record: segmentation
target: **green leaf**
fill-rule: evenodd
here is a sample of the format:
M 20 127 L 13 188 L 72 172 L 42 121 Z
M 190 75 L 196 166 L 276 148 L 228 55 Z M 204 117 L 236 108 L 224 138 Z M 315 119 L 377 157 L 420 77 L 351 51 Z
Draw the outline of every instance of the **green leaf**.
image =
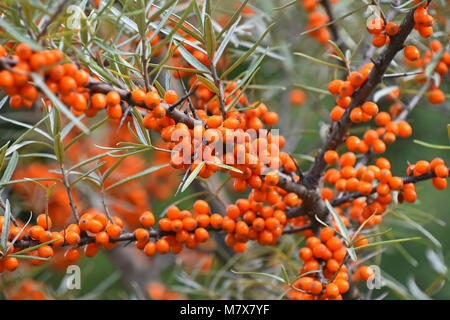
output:
M 450 150 L 450 146 L 439 145 L 435 144 L 428 143 L 423 141 L 417 140 L 414 139 L 413 142 L 420 145 L 430 148 L 435 149 L 446 150 Z M 449 138 L 450 136 L 450 130 L 449 132 Z
M 79 177 L 77 179 L 70 183 L 70 186 L 72 186 L 74 185 L 83 179 L 88 176 L 93 172 L 102 166 L 106 163 L 106 161 L 102 161 L 86 172 Z M 91 179 L 93 179 L 92 176 Z
M 345 67 L 327 62 L 323 60 L 318 59 L 314 57 L 304 54 L 300 52 L 294 52 L 294 54 L 300 56 L 317 63 L 330 67 L 343 70 L 347 70 Z
M 28 124 L 18 121 L 11 119 L 5 117 L 0 115 L 0 119 L 28 129 L 25 133 L 18 138 L 13 144 L 17 144 L 22 138 L 32 130 L 40 134 L 45 137 L 51 141 L 52 141 L 52 137 L 42 130 L 37 128 L 36 128 L 41 122 L 40 120 L 36 125 L 32 126 Z M 46 117 L 45 116 L 44 121 L 48 118 Z
M 337 44 L 332 41 L 333 40 L 327 40 L 334 49 L 341 60 L 346 64 L 348 63 L 346 56 L 344 54 Z
M 52 243 L 59 240 L 60 239 L 55 239 L 42 243 L 38 244 L 34 246 L 27 248 L 24 249 L 15 253 L 17 255 L 22 255 L 25 253 L 33 251 L 40 248 L 40 247 L 51 244 Z M 30 257 L 35 258 L 34 256 L 27 256 L 25 257 Z
M 7 249 L 6 248 L 6 252 L 10 252 L 9 251 L 14 244 L 20 236 L 24 231 L 27 226 L 31 220 L 33 216 L 31 212 L 30 211 L 30 215 L 27 222 L 24 225 L 11 242 Z
M 54 148 L 55 154 L 59 163 L 62 164 L 64 163 L 65 156 L 64 152 L 64 148 L 60 135 L 61 134 L 60 132 L 56 134 L 54 138 Z
M 232 273 L 240 275 L 248 275 L 265 276 L 274 279 L 282 283 L 287 283 L 284 279 L 278 276 L 272 274 L 259 272 L 240 272 L 232 270 L 230 270 Z
M 198 80 L 203 84 L 211 91 L 217 94 L 219 93 L 219 90 L 211 80 L 207 79 L 207 78 L 200 75 L 197 75 Z
M 146 175 L 165 167 L 169 166 L 169 164 L 164 164 L 162 165 L 151 167 L 139 173 L 132 176 L 126 178 L 112 185 L 105 189 L 105 191 L 109 190 L 122 184 L 132 180 Z
M 11 221 L 10 220 L 11 213 L 10 204 L 8 199 L 6 199 L 5 206 L 4 220 L 0 239 L 0 243 L 1 249 L 5 255 L 7 251 L 6 251 Z
M 207 54 L 211 61 L 212 60 L 213 60 L 216 47 L 216 41 L 215 34 L 213 26 L 211 19 L 211 18 L 208 13 L 205 17 L 204 26 L 204 31 L 206 44 L 205 45 L 207 49 Z
M 281 273 L 283 280 L 284 278 L 285 283 L 289 283 L 289 277 L 287 272 L 284 266 L 282 264 L 281 266 Z
M 132 109 L 134 125 L 139 136 L 143 141 L 140 141 L 144 144 L 151 146 L 152 144 L 150 135 L 143 123 L 143 119 L 141 114 L 138 109 L 135 108 L 137 107 L 133 107 Z
M 213 61 L 213 65 L 216 66 L 217 63 L 220 59 L 229 42 L 234 34 L 235 30 L 241 19 L 241 17 L 239 17 L 239 19 L 232 25 L 230 29 L 226 34 L 224 38 L 220 44 L 214 57 Z
M 1 179 L 0 180 L 0 184 L 2 184 L 9 181 L 10 180 L 15 169 L 17 165 L 18 161 L 18 152 L 16 151 L 14 151 L 5 170 Z
M 242 171 L 236 168 L 229 165 L 224 164 L 222 163 L 218 163 L 211 161 L 207 161 L 205 162 L 210 163 L 218 166 L 225 169 L 239 173 L 242 173 Z M 241 110 L 240 108 L 239 110 Z
M 205 164 L 205 161 L 204 161 L 197 165 L 197 166 L 191 173 L 184 183 L 181 189 L 181 192 L 184 192 L 187 188 L 193 181 L 197 176 L 198 174 Z
M 354 247 L 350 246 L 349 247 L 350 242 L 350 238 L 348 230 L 344 224 L 338 213 L 335 210 L 328 200 L 325 200 L 325 203 L 333 218 L 348 247 L 347 246 L 347 251 L 352 260 L 356 262 L 357 258 Z
M 183 58 L 191 65 L 195 68 L 202 71 L 206 73 L 210 73 L 210 70 L 203 64 L 199 61 L 187 50 L 181 45 L 178 49 Z
M 338 230 L 342 235 L 345 241 L 348 243 L 350 242 L 350 239 L 348 230 L 344 224 L 338 213 L 335 210 L 328 200 L 325 200 L 325 203 L 335 222 L 339 230 Z
M 361 250 L 363 249 L 372 247 L 377 246 L 390 244 L 402 242 L 411 241 L 421 240 L 421 238 L 419 237 L 409 237 L 411 238 L 407 238 L 388 240 L 375 242 L 360 246 L 355 248 L 355 250 Z
M 284 9 L 290 6 L 295 4 L 296 2 L 297 4 L 297 0 L 292 0 L 294 1 L 291 1 L 287 3 L 286 4 L 276 8 L 273 9 L 276 10 L 276 11 Z
M 4 161 L 6 154 L 7 148 L 8 150 L 9 140 L 5 145 L 0 148 L 0 170 L 2 169 Z
M 22 259 L 27 260 L 25 259 L 32 260 L 48 261 L 52 258 L 50 257 L 44 258 L 44 257 L 28 255 L 23 255 L 16 253 L 8 255 L 8 257 L 14 257 L 12 258 Z
M 308 86 L 303 84 L 295 83 L 294 86 L 297 87 L 301 88 L 305 90 L 322 94 L 327 95 L 331 95 L 331 93 L 329 91 L 314 87 Z
M 236 61 L 222 74 L 221 78 L 223 79 L 232 71 L 236 68 L 244 61 L 257 49 L 259 45 L 274 26 L 275 25 L 274 23 L 269 26 L 254 45 L 243 55 Z

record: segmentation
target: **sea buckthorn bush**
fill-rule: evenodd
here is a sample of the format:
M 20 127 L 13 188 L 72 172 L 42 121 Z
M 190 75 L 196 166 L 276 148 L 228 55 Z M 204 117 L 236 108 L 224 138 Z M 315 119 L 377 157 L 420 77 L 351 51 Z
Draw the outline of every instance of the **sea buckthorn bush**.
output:
M 0 118 L 2 122 L 0 198 L 0 286 L 5 299 L 125 298 L 172 299 L 261 299 L 330 300 L 386 298 L 449 298 L 447 266 L 448 226 L 449 127 L 448 70 L 450 65 L 449 22 L 444 1 L 387 1 L 357 2 L 332 0 L 262 1 L 171 0 L 151 1 L 7 1 L 0 1 Z M 73 292 L 57 279 L 79 265 L 83 280 L 81 291 Z

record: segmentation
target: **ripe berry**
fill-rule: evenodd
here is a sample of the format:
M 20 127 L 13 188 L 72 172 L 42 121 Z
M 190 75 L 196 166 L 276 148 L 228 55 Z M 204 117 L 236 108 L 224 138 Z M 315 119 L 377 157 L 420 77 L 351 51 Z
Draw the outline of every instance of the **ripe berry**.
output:
M 411 61 L 414 61 L 420 58 L 420 53 L 417 47 L 411 45 L 405 47 L 404 52 L 406 58 Z

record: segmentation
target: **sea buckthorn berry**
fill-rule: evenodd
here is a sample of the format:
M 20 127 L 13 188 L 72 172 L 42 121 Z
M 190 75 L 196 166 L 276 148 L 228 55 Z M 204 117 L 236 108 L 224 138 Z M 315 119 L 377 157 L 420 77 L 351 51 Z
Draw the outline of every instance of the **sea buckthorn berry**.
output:
M 338 153 L 334 150 L 327 150 L 324 155 L 324 159 L 327 164 L 332 165 L 336 164 L 339 160 L 339 156 Z
M 210 209 L 209 205 L 206 201 L 202 200 L 197 200 L 194 204 L 194 209 L 197 213 L 201 214 L 205 214 L 206 215 L 210 213 Z
M 122 229 L 119 225 L 115 224 L 111 224 L 107 225 L 105 230 L 110 237 L 115 238 L 119 237 L 122 231 Z
M 361 122 L 363 119 L 363 113 L 361 108 L 357 107 L 353 109 L 352 110 L 350 113 L 350 118 L 352 122 L 357 123 Z
M 424 160 L 421 160 L 416 163 L 414 171 L 421 175 L 425 174 L 429 172 L 430 166 L 429 162 Z
M 172 220 L 176 219 L 180 219 L 181 217 L 181 213 L 180 209 L 176 206 L 175 205 L 171 205 L 167 210 L 167 212 L 166 213 L 168 218 Z
M 339 90 L 339 94 L 342 96 L 346 97 L 351 96 L 354 92 L 354 88 L 351 84 L 350 81 L 344 81 L 344 82 L 340 88 Z
M 308 260 L 312 259 L 313 255 L 311 248 L 305 247 L 299 250 L 298 254 L 301 260 L 302 259 L 304 261 L 308 261 Z
M 137 240 L 142 242 L 147 241 L 150 239 L 150 235 L 148 231 L 144 229 L 140 228 L 134 230 L 134 235 L 135 235 Z
M 400 137 L 405 138 L 409 137 L 412 133 L 412 128 L 410 124 L 405 121 L 402 121 L 398 122 L 398 133 Z
M 156 244 L 156 249 L 159 254 L 166 254 L 169 252 L 170 248 L 169 242 L 165 239 L 164 238 L 159 240 L 158 240 Z
M 331 119 L 332 121 L 336 121 L 340 120 L 345 111 L 345 109 L 338 106 L 335 106 L 332 110 L 330 114 Z
M 98 109 L 102 109 L 106 107 L 107 103 L 106 96 L 100 93 L 96 93 L 91 96 L 91 104 L 93 108 Z
M 118 104 L 114 106 L 108 105 L 107 112 L 108 116 L 112 119 L 119 119 L 121 118 L 123 113 L 120 104 Z
M 359 72 L 355 71 L 352 71 L 350 74 L 349 78 L 351 85 L 355 87 L 359 87 L 364 83 L 365 79 L 363 75 Z
M 369 21 L 366 26 L 369 33 L 372 34 L 377 34 L 381 33 L 384 29 L 385 25 L 384 24 L 384 20 L 380 18 L 376 18 L 374 19 Z
M 47 216 L 49 215 L 43 214 L 42 214 L 37 217 L 37 224 L 43 228 L 44 229 L 48 229 L 52 227 L 52 221 L 50 217 Z M 47 224 L 48 222 L 48 226 Z
M 119 93 L 115 91 L 111 91 L 107 93 L 106 97 L 106 101 L 108 106 L 115 106 L 119 104 L 121 100 Z
M 15 270 L 16 270 L 19 265 L 18 259 L 14 257 L 8 257 L 4 259 L 3 264 L 6 269 L 11 272 Z
M 406 58 L 411 61 L 414 61 L 420 58 L 420 53 L 417 47 L 409 45 L 411 46 L 405 46 L 404 53 Z
M 449 173 L 449 171 L 447 167 L 443 164 L 438 164 L 434 169 L 434 171 L 437 177 L 440 178 L 444 178 L 448 177 Z
M 375 117 L 375 122 L 377 126 L 386 126 L 391 120 L 391 116 L 386 112 L 379 112 Z
M 386 24 L 385 30 L 388 35 L 392 37 L 393 36 L 395 36 L 398 32 L 399 28 L 397 23 L 394 22 L 390 22 Z
M 338 79 L 339 80 L 334 80 L 329 83 L 328 88 L 331 94 L 339 94 L 340 89 L 343 84 L 343 81 Z
M 89 73 L 83 70 L 77 70 L 74 76 L 74 78 L 78 86 L 86 86 L 89 82 Z
M 362 279 L 366 281 L 374 275 L 375 273 L 373 269 L 367 266 L 362 266 L 359 270 L 359 274 Z
M 30 58 L 32 54 L 32 50 L 30 46 L 24 43 L 21 43 L 17 45 L 15 49 L 15 53 L 18 55 L 21 60 L 26 60 Z
M 331 283 L 327 285 L 325 291 L 328 297 L 332 299 L 337 298 L 339 295 L 340 294 L 339 289 L 337 285 L 333 283 Z
M 264 181 L 265 183 L 271 186 L 273 186 L 277 185 L 279 181 L 279 177 L 277 173 L 272 171 L 266 174 Z
M 322 242 L 326 242 L 334 236 L 334 230 L 329 227 L 324 227 L 320 232 L 320 234 L 319 235 Z
M 198 242 L 201 243 L 205 242 L 209 240 L 209 235 L 208 231 L 204 228 L 197 228 L 195 231 L 195 237 Z
M 65 237 L 66 242 L 71 245 L 77 245 L 80 241 L 80 235 L 77 233 L 72 231 L 68 231 Z
M 365 102 L 362 107 L 363 112 L 369 115 L 374 116 L 378 113 L 378 108 L 377 104 L 376 104 L 372 102 Z
M 439 104 L 445 101 L 445 96 L 441 89 L 436 88 L 429 91 L 428 99 L 430 103 L 435 104 Z
M 143 104 L 145 101 L 145 95 L 146 95 L 144 91 L 140 89 L 136 89 L 132 91 L 132 98 L 135 102 L 139 104 Z
M 150 241 L 150 242 L 147 243 L 144 248 L 144 253 L 148 256 L 154 256 L 156 252 L 156 245 L 155 243 Z
M 155 223 L 155 218 L 152 212 L 148 211 L 144 211 L 146 212 L 143 212 L 139 219 L 140 223 L 146 228 L 152 227 Z
M 232 219 L 236 220 L 239 216 L 241 212 L 240 211 L 238 206 L 233 204 L 229 204 L 226 210 L 226 215 Z
M 168 104 L 173 104 L 177 102 L 178 98 L 178 94 L 173 90 L 167 90 L 165 94 L 164 95 L 164 102 Z
M 210 223 L 213 228 L 216 229 L 222 229 L 223 223 L 223 218 L 220 214 L 214 213 L 216 214 L 211 215 L 210 219 Z
M 109 236 L 107 232 L 106 232 L 103 231 L 96 234 L 96 243 L 103 245 L 106 245 L 109 241 Z
M 436 177 L 432 179 L 432 183 L 435 188 L 439 190 L 442 190 L 446 188 L 447 186 L 447 180 L 444 178 L 442 178 Z
M 372 39 L 372 44 L 376 47 L 383 47 L 381 46 L 385 45 L 387 38 L 385 34 L 383 33 L 377 33 L 379 34 L 375 34 Z
M 158 93 L 153 91 L 146 93 L 145 100 L 145 104 L 147 107 L 152 109 L 159 105 L 161 101 L 161 99 Z
M 312 292 L 310 293 L 314 295 L 318 295 L 322 292 L 323 288 L 322 284 L 319 281 L 315 280 L 310 284 L 308 292 Z
M 70 248 L 65 252 L 64 257 L 65 259 L 70 262 L 74 262 L 78 260 L 80 256 L 80 251 L 76 248 Z
M 62 94 L 66 94 L 76 89 L 77 85 L 76 81 L 71 77 L 69 76 L 63 76 L 59 82 L 59 88 Z
M 403 187 L 403 180 L 399 177 L 391 177 L 389 180 L 389 186 L 390 186 L 392 190 L 398 190 Z

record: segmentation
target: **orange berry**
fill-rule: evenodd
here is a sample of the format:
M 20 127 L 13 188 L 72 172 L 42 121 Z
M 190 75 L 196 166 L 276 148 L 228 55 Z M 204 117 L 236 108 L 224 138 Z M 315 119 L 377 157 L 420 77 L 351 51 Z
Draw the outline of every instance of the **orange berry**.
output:
M 339 295 L 340 294 L 339 289 L 337 285 L 333 283 L 331 283 L 327 285 L 325 291 L 328 297 L 332 299 L 337 298 Z
M 362 266 L 359 270 L 359 274 L 362 279 L 366 281 L 375 274 L 372 268 L 371 268 L 367 266 Z
M 397 23 L 394 22 L 390 22 L 386 24 L 385 30 L 388 35 L 392 37 L 393 36 L 395 36 L 398 32 L 399 28 Z
M 167 90 L 165 94 L 164 95 L 164 102 L 168 104 L 173 104 L 177 102 L 178 98 L 178 94 L 173 90 Z
M 121 100 L 121 98 L 118 92 L 114 91 L 111 91 L 107 93 L 106 98 L 106 102 L 108 106 L 115 106 L 119 104 Z
M 139 219 L 140 223 L 145 227 L 147 228 L 152 227 L 155 223 L 155 218 L 152 212 L 146 211 L 141 215 L 141 216 Z
M 420 58 L 420 53 L 417 47 L 411 45 L 405 47 L 404 52 L 406 58 L 411 61 L 414 61 Z
M 65 252 L 64 257 L 65 259 L 70 262 L 74 262 L 77 261 L 80 256 L 80 253 L 78 249 L 76 248 L 70 248 Z
M 145 100 L 145 95 L 146 95 L 144 91 L 140 89 L 137 89 L 132 91 L 132 98 L 135 102 L 139 104 L 143 104 Z
M 194 209 L 197 213 L 202 214 L 208 214 L 210 213 L 210 209 L 209 205 L 206 201 L 202 200 L 197 200 L 194 204 Z

